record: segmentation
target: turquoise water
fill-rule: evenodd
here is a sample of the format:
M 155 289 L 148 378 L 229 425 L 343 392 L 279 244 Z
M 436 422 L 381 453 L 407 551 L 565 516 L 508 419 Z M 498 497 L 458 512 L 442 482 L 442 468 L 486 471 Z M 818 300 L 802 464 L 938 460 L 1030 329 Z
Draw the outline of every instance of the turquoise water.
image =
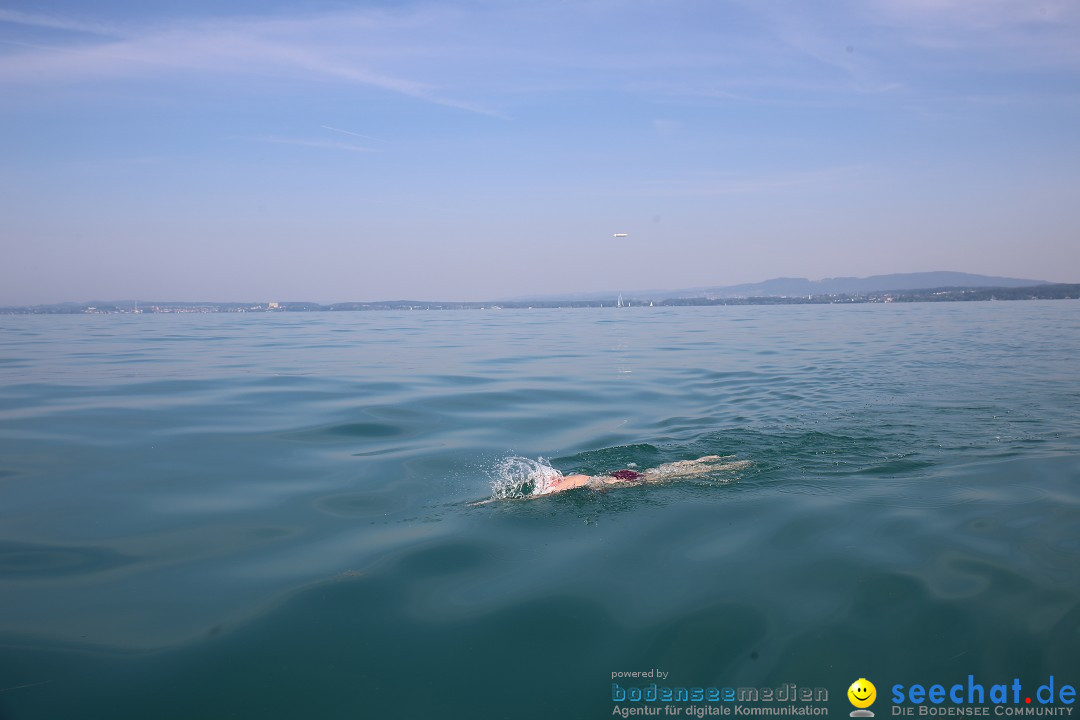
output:
M 676 686 L 827 686 L 831 717 L 847 717 L 846 687 L 859 676 L 873 679 L 882 698 L 893 683 L 961 681 L 971 673 L 990 682 L 1080 679 L 1080 301 L 893 305 L 239 315 L 0 317 L 0 718 L 603 718 L 612 716 L 611 673 L 662 668 Z M 663 485 L 592 491 L 469 507 L 489 495 L 506 457 L 543 458 L 563 472 L 601 473 L 708 455 L 735 455 L 747 468 Z

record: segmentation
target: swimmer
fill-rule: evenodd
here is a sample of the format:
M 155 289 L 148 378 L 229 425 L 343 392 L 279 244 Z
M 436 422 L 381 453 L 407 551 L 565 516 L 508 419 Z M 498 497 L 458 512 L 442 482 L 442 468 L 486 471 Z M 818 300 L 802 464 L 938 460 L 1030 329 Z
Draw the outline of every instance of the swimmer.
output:
M 549 467 L 536 481 L 531 493 L 524 495 L 522 499 L 529 499 L 584 487 L 596 489 L 605 489 L 610 486 L 648 484 L 703 475 L 708 473 L 741 469 L 749 465 L 750 461 L 734 461 L 734 455 L 721 456 L 711 455 L 692 460 L 678 461 L 639 471 L 628 469 L 619 470 L 606 475 L 593 476 L 582 474 L 565 475 Z M 497 497 L 471 504 L 476 505 L 485 504 L 502 498 Z

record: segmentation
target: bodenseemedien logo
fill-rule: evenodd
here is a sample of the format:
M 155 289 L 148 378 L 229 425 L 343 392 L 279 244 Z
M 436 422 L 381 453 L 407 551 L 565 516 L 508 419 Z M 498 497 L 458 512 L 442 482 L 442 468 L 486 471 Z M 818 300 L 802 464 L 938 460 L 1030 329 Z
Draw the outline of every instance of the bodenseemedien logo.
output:
M 850 717 L 874 717 L 874 713 L 868 709 L 874 702 L 876 698 L 876 688 L 870 681 L 864 678 L 860 678 L 849 686 L 847 694 L 850 702 L 857 709 L 850 713 Z

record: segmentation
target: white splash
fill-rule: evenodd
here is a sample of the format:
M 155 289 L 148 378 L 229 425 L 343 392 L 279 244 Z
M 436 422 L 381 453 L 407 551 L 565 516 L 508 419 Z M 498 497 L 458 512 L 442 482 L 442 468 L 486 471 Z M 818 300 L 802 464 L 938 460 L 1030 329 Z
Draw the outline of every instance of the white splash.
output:
M 542 458 L 535 460 L 523 457 L 515 456 L 505 458 L 496 465 L 491 474 L 492 480 L 492 499 L 524 498 L 533 495 L 543 494 L 554 480 L 563 475 Z

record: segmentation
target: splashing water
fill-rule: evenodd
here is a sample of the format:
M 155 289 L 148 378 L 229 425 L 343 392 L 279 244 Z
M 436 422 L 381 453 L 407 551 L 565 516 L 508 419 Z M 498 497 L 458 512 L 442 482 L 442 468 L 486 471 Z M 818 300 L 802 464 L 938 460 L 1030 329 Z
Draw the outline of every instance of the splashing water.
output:
M 492 499 L 524 498 L 533 495 L 543 494 L 554 480 L 562 476 L 561 472 L 552 467 L 543 457 L 535 460 L 524 457 L 515 456 L 505 458 L 496 465 L 492 472 Z

